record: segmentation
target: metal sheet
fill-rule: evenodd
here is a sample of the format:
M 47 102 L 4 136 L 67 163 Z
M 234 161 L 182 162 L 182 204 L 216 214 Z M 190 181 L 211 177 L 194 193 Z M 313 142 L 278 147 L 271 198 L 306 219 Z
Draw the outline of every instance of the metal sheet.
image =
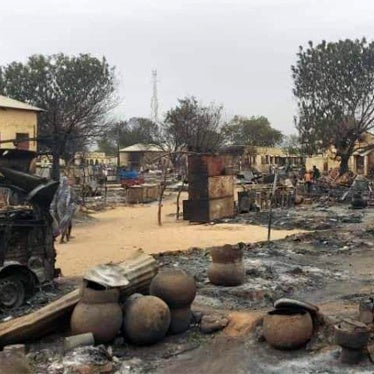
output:
M 115 264 L 110 263 L 106 264 L 98 265 L 89 269 L 84 276 L 84 280 L 95 282 L 105 287 L 125 287 L 133 284 L 135 285 L 144 280 L 150 282 L 153 277 L 157 274 L 158 268 L 156 261 L 152 256 L 145 254 L 141 252 L 137 252 L 135 256 L 121 263 Z
M 209 177 L 223 175 L 224 173 L 224 165 L 223 160 L 221 156 L 209 155 L 190 155 L 188 158 L 188 172 L 189 176 L 195 174 L 199 174 L 209 176 Z
M 234 200 L 233 196 L 228 197 L 206 200 L 187 200 L 183 201 L 183 217 L 185 220 L 189 220 L 193 222 L 199 222 L 204 223 L 209 222 L 213 220 L 228 217 L 232 217 L 234 214 Z
M 194 175 L 192 179 L 189 182 L 188 190 L 189 194 L 189 198 L 193 200 L 206 199 L 219 198 L 226 197 L 234 195 L 234 177 L 230 175 L 204 178 L 199 176 Z
M 37 154 L 36 152 L 27 150 L 12 149 L 8 149 L 2 148 L 0 151 L 0 166 L 1 166 L 13 169 L 24 172 L 29 172 L 31 161 L 36 158 Z

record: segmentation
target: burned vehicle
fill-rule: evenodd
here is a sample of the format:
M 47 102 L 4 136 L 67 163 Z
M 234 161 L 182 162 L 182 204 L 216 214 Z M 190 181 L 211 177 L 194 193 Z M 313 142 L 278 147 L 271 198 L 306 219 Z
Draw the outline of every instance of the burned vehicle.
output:
M 0 207 L 0 310 L 7 310 L 15 308 L 23 304 L 26 298 L 34 293 L 35 286 L 51 281 L 56 277 L 55 262 L 56 252 L 54 247 L 53 226 L 53 220 L 49 212 L 49 207 L 59 183 L 35 176 L 30 173 L 30 168 L 36 156 L 36 152 L 14 149 L 0 149 L 0 185 L 2 201 Z

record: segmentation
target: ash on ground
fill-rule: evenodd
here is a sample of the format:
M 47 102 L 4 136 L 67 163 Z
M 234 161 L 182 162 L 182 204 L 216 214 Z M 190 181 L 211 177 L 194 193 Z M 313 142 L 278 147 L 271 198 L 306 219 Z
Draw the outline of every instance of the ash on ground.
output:
M 232 310 L 249 309 L 257 309 L 271 306 L 276 299 L 283 297 L 295 297 L 317 302 L 346 297 L 357 292 L 357 286 L 362 286 L 370 282 L 372 276 L 370 272 L 355 271 L 355 267 L 360 267 L 366 260 L 371 258 L 374 245 L 374 237 L 371 225 L 374 221 L 373 213 L 368 211 L 352 211 L 344 207 L 333 207 L 313 210 L 310 206 L 308 210 L 295 209 L 290 211 L 280 210 L 276 211 L 276 219 L 286 223 L 290 228 L 301 227 L 311 227 L 310 221 L 326 226 L 329 221 L 333 228 L 293 235 L 282 240 L 247 244 L 241 243 L 244 249 L 243 259 L 246 270 L 246 279 L 243 285 L 235 287 L 224 287 L 212 285 L 208 279 L 208 267 L 211 261 L 208 249 L 195 248 L 185 252 L 165 253 L 156 256 L 161 267 L 170 268 L 182 268 L 193 275 L 198 285 L 198 295 L 195 302 L 217 308 Z M 256 217 L 265 217 L 257 212 Z
M 321 210 L 310 208 L 287 211 L 276 211 L 276 219 L 287 221 L 291 227 L 295 220 L 303 220 L 306 227 L 311 217 L 319 224 L 324 220 L 333 224 L 331 228 L 320 231 L 302 233 L 290 236 L 282 240 L 249 244 L 240 243 L 244 250 L 244 262 L 246 270 L 246 280 L 243 285 L 235 287 L 218 287 L 209 283 L 207 270 L 211 260 L 209 250 L 196 248 L 172 253 L 165 253 L 155 256 L 161 268 L 182 268 L 194 276 L 198 285 L 197 296 L 193 305 L 219 311 L 269 309 L 279 297 L 291 297 L 300 298 L 319 305 L 334 303 L 333 317 L 339 318 L 345 311 L 343 307 L 348 301 L 356 313 L 360 301 L 370 295 L 373 272 L 370 266 L 372 260 L 374 244 L 374 215 L 371 210 L 355 211 L 340 206 Z M 288 352 L 276 351 L 263 342 L 258 342 L 253 334 L 242 340 L 229 338 L 224 334 L 202 335 L 196 327 L 183 334 L 167 336 L 162 342 L 150 347 L 137 347 L 130 345 L 121 337 L 105 348 L 81 349 L 65 355 L 58 350 L 58 338 L 42 347 L 40 342 L 30 349 L 29 357 L 37 373 L 63 374 L 68 366 L 80 365 L 80 360 L 91 365 L 100 365 L 120 374 L 195 372 L 306 373 L 352 373 L 354 369 L 364 373 L 373 372 L 371 363 L 366 358 L 356 369 L 339 363 L 339 348 L 331 345 L 331 336 L 319 335 L 303 350 Z
M 352 210 L 346 205 L 339 205 L 331 206 L 324 204 L 317 204 L 313 206 L 302 206 L 285 210 L 280 208 L 272 210 L 272 228 L 284 230 L 300 229 L 305 230 L 322 230 L 345 227 L 343 226 L 350 223 L 362 223 L 365 213 L 360 210 Z M 263 226 L 268 226 L 269 218 L 269 212 L 265 210 L 258 212 L 251 212 L 237 215 L 235 218 L 220 220 L 216 222 L 251 224 Z
M 71 284 L 63 284 L 63 285 L 52 282 L 44 285 L 39 286 L 37 292 L 31 297 L 21 306 L 17 308 L 10 311 L 0 311 L 0 323 L 34 312 L 39 309 L 47 305 L 53 301 L 63 296 L 71 291 L 77 287 Z

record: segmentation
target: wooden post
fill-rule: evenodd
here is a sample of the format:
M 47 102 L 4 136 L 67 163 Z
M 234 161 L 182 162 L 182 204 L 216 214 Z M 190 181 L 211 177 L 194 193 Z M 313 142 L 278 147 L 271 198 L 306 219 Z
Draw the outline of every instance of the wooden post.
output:
M 178 190 L 177 201 L 176 200 L 177 207 L 176 216 L 176 220 L 179 220 L 180 208 L 180 200 L 181 192 L 183 191 L 183 187 L 186 181 L 186 177 L 184 175 L 182 178 L 182 183 Z
M 159 198 L 158 207 L 158 225 L 161 226 L 162 226 L 162 205 L 163 197 L 166 187 L 167 170 L 167 166 L 166 161 L 163 167 L 163 169 L 162 181 L 161 181 Z
M 269 212 L 268 231 L 268 235 L 267 240 L 270 241 L 271 233 L 272 215 L 273 196 L 275 195 L 278 173 L 276 169 L 274 178 L 273 187 L 270 194 L 270 203 Z

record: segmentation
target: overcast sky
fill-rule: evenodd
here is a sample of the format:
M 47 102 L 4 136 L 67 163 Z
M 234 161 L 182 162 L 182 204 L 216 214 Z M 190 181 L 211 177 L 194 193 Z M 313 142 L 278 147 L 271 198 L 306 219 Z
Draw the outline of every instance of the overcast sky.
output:
M 365 35 L 370 40 L 374 34 L 374 0 L 368 0 L 142 0 L 0 0 L 0 64 L 6 64 L 14 60 L 25 61 L 28 56 L 35 53 L 50 54 L 61 52 L 69 54 L 90 53 L 98 57 L 105 55 L 109 63 L 116 66 L 120 82 L 121 105 L 118 113 L 124 118 L 150 115 L 150 101 L 152 93 L 151 70 L 157 68 L 159 79 L 158 87 L 159 91 L 160 116 L 177 103 L 177 99 L 192 94 L 207 104 L 211 102 L 224 105 L 227 117 L 237 114 L 249 116 L 254 115 L 266 115 L 273 126 L 288 134 L 294 132 L 293 119 L 295 113 L 290 66 L 295 60 L 299 44 L 305 45 L 309 39 L 318 42 L 323 39 L 334 41 L 343 38 L 360 38 Z

